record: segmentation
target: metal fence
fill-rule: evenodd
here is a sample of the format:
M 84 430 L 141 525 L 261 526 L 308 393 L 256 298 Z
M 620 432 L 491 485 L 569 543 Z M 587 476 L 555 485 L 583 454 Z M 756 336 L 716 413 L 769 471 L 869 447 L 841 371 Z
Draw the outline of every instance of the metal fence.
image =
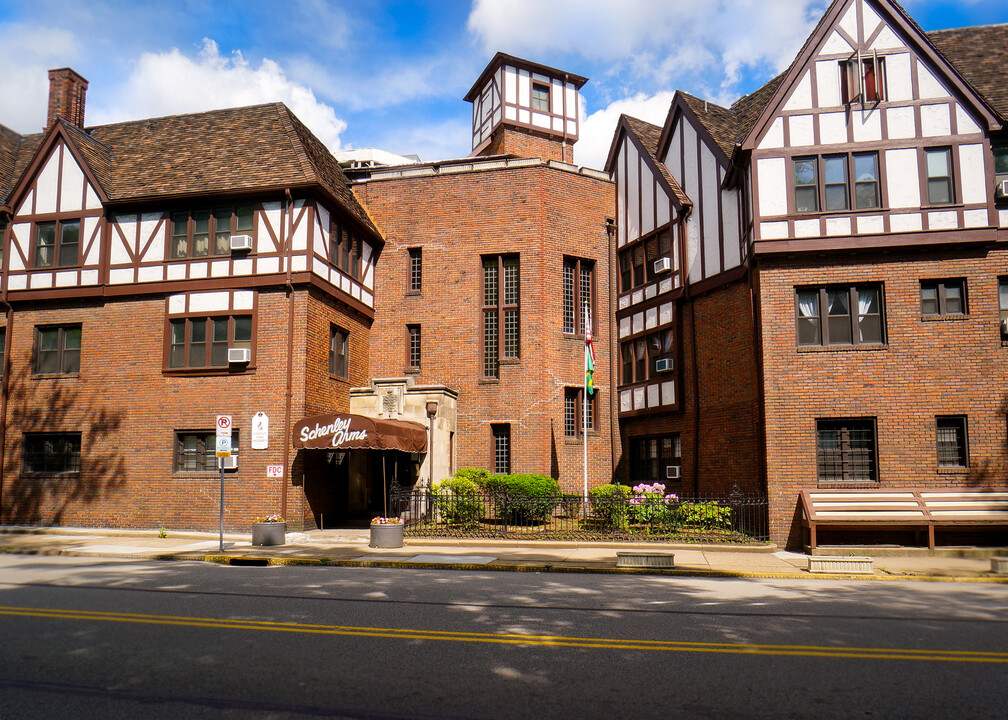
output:
M 643 496 L 591 498 L 587 499 L 580 495 L 565 495 L 550 497 L 517 497 L 500 492 L 476 492 L 456 493 L 416 488 L 409 490 L 395 488 L 390 497 L 393 512 L 403 518 L 405 535 L 415 537 L 457 537 L 560 540 L 611 540 L 704 543 L 756 543 L 769 541 L 767 497 L 740 494 L 656 502 Z

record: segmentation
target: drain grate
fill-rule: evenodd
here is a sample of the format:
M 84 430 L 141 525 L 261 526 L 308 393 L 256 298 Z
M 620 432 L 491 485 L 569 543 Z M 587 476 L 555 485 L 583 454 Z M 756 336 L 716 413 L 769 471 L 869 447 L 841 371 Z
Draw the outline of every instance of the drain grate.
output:
M 674 553 L 631 552 L 625 551 L 617 552 L 617 567 L 637 568 L 644 567 L 650 568 L 659 567 L 674 567 Z

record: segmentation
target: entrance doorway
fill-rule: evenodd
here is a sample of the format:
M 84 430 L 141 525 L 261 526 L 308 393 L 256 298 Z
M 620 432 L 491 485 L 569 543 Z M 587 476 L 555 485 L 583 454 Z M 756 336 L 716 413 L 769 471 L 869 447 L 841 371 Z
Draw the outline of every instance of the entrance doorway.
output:
M 420 463 L 415 458 L 424 456 L 393 450 L 361 450 L 333 451 L 304 449 L 304 493 L 318 529 L 367 528 L 372 518 L 396 512 L 387 499 L 395 484 L 404 489 L 412 488 L 417 482 Z

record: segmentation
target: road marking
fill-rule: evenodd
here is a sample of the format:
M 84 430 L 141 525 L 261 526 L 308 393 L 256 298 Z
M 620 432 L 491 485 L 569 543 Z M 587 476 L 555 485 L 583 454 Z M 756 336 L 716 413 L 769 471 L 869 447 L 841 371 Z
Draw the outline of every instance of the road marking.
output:
M 852 659 L 916 660 L 923 661 L 1008 663 L 1008 653 L 976 651 L 896 648 L 869 648 L 824 646 L 694 642 L 575 637 L 497 633 L 477 633 L 399 628 L 380 628 L 215 618 L 6 606 L 0 606 L 0 615 L 57 619 L 165 625 L 202 628 L 268 631 L 398 639 L 607 649 L 819 657 Z

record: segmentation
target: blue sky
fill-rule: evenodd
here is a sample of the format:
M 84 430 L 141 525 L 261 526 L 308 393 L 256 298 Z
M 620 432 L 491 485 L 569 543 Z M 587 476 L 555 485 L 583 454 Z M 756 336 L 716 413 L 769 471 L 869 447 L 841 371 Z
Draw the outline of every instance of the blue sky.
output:
M 828 4 L 825 0 L 497 0 L 408 2 L 404 0 L 290 1 L 175 0 L 170 2 L 129 2 L 125 0 L 0 0 L 1 123 L 23 133 L 39 131 L 45 122 L 48 68 L 71 66 L 89 80 L 86 119 L 87 125 L 282 100 L 333 150 L 374 147 L 401 154 L 416 153 L 425 161 L 467 156 L 470 149 L 470 106 L 461 99 L 494 53 L 499 50 L 586 76 L 581 140 L 575 147 L 576 162 L 596 167 L 603 163 L 617 118 L 622 111 L 660 125 L 676 88 L 725 104 L 758 87 L 788 65 Z M 903 5 L 925 30 L 1008 22 L 1008 4 L 1002 0 L 906 0 Z

